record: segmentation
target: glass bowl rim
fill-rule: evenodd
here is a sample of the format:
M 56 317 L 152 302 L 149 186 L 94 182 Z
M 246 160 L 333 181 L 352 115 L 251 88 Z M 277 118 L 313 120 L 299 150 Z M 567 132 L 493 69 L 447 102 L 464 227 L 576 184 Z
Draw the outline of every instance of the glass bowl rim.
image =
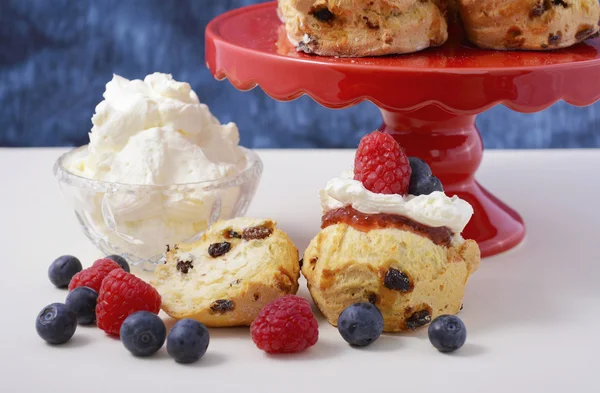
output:
M 60 156 L 56 161 L 53 167 L 53 172 L 58 181 L 67 183 L 80 188 L 90 188 L 97 189 L 101 187 L 105 191 L 114 191 L 117 186 L 119 190 L 165 190 L 176 189 L 180 187 L 199 187 L 203 189 L 210 190 L 228 188 L 238 186 L 249 181 L 253 178 L 258 177 L 262 174 L 263 169 L 263 165 L 262 161 L 256 152 L 243 146 L 239 146 L 246 159 L 246 165 L 243 170 L 233 175 L 214 180 L 210 180 L 198 182 L 178 183 L 163 185 L 156 185 L 125 183 L 107 181 L 88 178 L 74 173 L 68 170 L 64 165 L 68 158 L 87 149 L 88 144 L 72 149 Z

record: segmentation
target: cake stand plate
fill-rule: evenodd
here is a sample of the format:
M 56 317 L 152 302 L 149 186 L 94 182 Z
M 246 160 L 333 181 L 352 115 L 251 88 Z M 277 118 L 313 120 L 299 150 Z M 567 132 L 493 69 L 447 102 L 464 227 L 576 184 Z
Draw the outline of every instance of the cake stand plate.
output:
M 405 149 L 408 155 L 421 157 L 431 165 L 433 171 L 442 181 L 448 194 L 455 194 L 473 204 L 475 215 L 462 235 L 478 241 L 483 256 L 493 255 L 516 246 L 525 237 L 525 227 L 520 216 L 475 181 L 474 175 L 482 159 L 483 145 L 475 123 L 475 116 L 498 104 L 502 104 L 518 112 L 531 113 L 543 110 L 561 99 L 575 106 L 589 105 L 600 99 L 600 37 L 567 49 L 549 52 L 505 52 L 480 50 L 467 43 L 459 27 L 455 26 L 450 39 L 444 46 L 409 55 L 368 58 L 327 58 L 298 53 L 287 39 L 285 30 L 277 15 L 275 2 L 270 2 L 242 8 L 220 15 L 208 24 L 206 32 L 206 59 L 208 68 L 218 80 L 227 78 L 239 90 L 249 90 L 258 85 L 272 98 L 282 101 L 289 101 L 306 94 L 325 107 L 336 109 L 348 107 L 367 100 L 378 106 L 383 114 L 382 130 L 390 133 Z

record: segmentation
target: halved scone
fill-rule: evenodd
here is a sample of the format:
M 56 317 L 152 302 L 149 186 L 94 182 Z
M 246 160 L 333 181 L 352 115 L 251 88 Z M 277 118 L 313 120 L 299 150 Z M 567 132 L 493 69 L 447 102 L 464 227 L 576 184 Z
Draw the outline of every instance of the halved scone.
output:
M 297 249 L 287 235 L 276 227 L 275 221 L 249 218 L 236 218 L 231 220 L 216 222 L 197 243 L 170 246 L 166 258 L 166 263 L 157 267 L 151 284 L 156 288 L 162 297 L 162 308 L 169 315 L 175 318 L 191 318 L 199 321 L 210 327 L 250 325 L 263 306 L 280 297 L 297 292 L 300 272 Z

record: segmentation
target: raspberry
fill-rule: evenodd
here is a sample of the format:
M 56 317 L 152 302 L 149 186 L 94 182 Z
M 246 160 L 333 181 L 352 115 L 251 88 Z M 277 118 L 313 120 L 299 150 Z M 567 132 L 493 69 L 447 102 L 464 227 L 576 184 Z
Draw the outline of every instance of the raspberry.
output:
M 112 270 L 120 268 L 118 264 L 109 259 L 99 259 L 92 266 L 77 273 L 71 280 L 68 287 L 69 291 L 71 291 L 77 287 L 86 286 L 91 288 L 98 292 L 104 279 Z
M 252 338 L 258 348 L 270 353 L 290 353 L 302 351 L 314 345 L 318 339 L 318 323 L 312 312 L 310 305 L 305 299 L 294 295 L 287 295 L 265 306 L 251 325 Z
M 121 325 L 128 316 L 138 311 L 148 311 L 157 314 L 160 310 L 161 302 L 161 298 L 158 292 L 150 285 L 132 274 L 126 272 L 122 269 L 115 269 L 109 273 L 102 283 L 100 289 L 96 308 L 97 326 L 108 334 L 119 336 Z
M 406 195 L 409 189 L 411 173 L 410 162 L 400 146 L 391 135 L 378 131 L 376 131 L 362 138 L 355 156 L 354 169 L 354 179 L 362 182 L 365 188 L 375 193 L 386 194 L 397 194 Z

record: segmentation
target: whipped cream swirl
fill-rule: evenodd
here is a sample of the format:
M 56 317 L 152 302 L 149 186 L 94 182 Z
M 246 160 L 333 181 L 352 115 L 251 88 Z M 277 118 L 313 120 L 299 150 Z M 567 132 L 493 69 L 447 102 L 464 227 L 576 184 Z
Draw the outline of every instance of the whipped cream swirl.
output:
M 469 203 L 456 196 L 448 197 L 445 193 L 436 191 L 431 194 L 415 196 L 409 195 L 405 197 L 397 194 L 382 194 L 374 193 L 366 189 L 361 182 L 353 179 L 353 171 L 343 172 L 342 176 L 330 180 L 324 188 L 320 190 L 321 205 L 324 213 L 347 206 L 351 206 L 356 210 L 365 214 L 377 214 L 381 213 L 401 215 L 420 223 L 432 227 L 447 227 L 456 235 L 460 235 L 469 221 L 473 214 L 473 208 Z
M 92 118 L 93 127 L 90 134 L 89 153 L 85 159 L 73 165 L 72 170 L 84 176 L 98 180 L 141 185 L 169 185 L 214 180 L 233 174 L 245 166 L 244 155 L 238 146 L 239 134 L 237 127 L 233 122 L 222 126 L 206 105 L 201 103 L 189 84 L 176 81 L 168 74 L 154 73 L 141 80 L 129 80 L 116 75 L 106 86 L 104 100 L 97 105 L 96 112 Z

